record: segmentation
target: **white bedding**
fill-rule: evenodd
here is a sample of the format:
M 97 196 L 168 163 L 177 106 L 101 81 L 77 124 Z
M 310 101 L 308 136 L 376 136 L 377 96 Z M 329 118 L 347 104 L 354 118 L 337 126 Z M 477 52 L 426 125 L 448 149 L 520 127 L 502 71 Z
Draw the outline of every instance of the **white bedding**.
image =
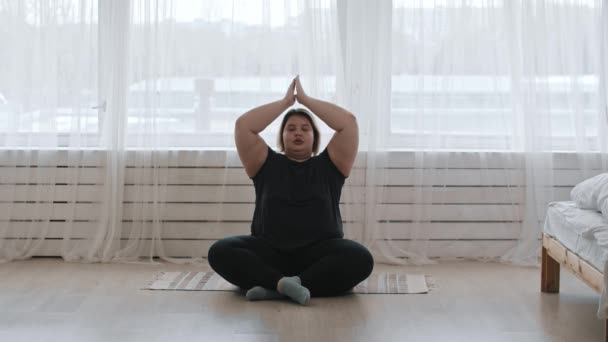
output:
M 601 213 L 594 210 L 587 210 L 578 208 L 574 202 L 568 201 L 563 202 L 556 202 L 550 203 L 547 212 L 544 228 L 544 232 L 554 237 L 558 240 L 565 246 L 587 261 L 604 274 L 604 283 L 608 285 L 608 273 L 606 269 L 606 263 L 608 256 L 608 221 Z M 608 299 L 603 288 L 600 298 L 600 305 L 598 311 L 598 317 L 602 319 L 608 318 Z

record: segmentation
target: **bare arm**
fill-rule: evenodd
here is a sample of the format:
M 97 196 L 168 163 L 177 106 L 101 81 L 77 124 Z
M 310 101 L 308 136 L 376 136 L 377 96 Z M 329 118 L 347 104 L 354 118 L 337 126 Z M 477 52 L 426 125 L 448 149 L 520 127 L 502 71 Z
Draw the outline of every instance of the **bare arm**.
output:
M 295 89 L 295 78 L 290 85 L 284 98 L 278 101 L 272 102 L 255 108 L 245 113 L 238 118 L 235 125 L 235 140 L 238 153 L 247 174 L 251 179 L 255 176 L 263 164 L 267 157 L 268 147 L 259 134 L 283 112 L 295 102 L 294 87 Z
M 329 154 L 331 160 L 345 177 L 349 176 L 357 154 L 359 137 L 358 126 L 356 118 L 352 113 L 334 104 L 316 99 L 306 95 L 299 81 L 299 77 L 296 77 L 296 99 L 303 105 L 307 107 L 330 127 L 335 131 L 327 147 Z

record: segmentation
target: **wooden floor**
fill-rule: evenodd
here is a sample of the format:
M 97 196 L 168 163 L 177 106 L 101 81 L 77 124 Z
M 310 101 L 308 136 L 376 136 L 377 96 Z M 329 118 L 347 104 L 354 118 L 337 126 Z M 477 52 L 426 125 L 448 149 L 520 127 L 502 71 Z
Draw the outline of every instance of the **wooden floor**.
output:
M 427 273 L 435 278 L 438 289 L 426 295 L 352 295 L 336 298 L 313 298 L 309 307 L 302 307 L 286 301 L 248 302 L 237 293 L 215 292 L 145 291 L 140 289 L 160 270 L 205 270 L 201 267 L 176 265 L 70 264 L 57 259 L 35 259 L 0 265 L 0 341 L 229 341 L 233 342 L 256 341 L 574 341 L 599 341 L 603 339 L 604 322 L 596 318 L 598 295 L 567 272 L 562 272 L 561 293 L 556 295 L 539 293 L 539 268 L 521 268 L 493 263 L 469 262 L 449 262 L 423 267 L 400 267 L 403 272 Z M 380 265 L 375 271 L 399 268 Z

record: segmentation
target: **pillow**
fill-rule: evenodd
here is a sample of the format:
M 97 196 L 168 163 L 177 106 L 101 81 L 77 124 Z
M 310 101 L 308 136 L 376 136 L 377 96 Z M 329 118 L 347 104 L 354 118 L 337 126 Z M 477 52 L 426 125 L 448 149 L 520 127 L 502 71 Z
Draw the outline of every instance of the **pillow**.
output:
M 602 211 L 598 203 L 599 199 L 602 198 L 602 205 L 608 206 L 608 184 L 608 173 L 604 173 L 588 179 L 576 185 L 572 190 L 570 194 L 571 199 L 576 203 L 579 208 L 591 210 Z M 608 208 L 607 206 L 605 214 L 608 214 Z

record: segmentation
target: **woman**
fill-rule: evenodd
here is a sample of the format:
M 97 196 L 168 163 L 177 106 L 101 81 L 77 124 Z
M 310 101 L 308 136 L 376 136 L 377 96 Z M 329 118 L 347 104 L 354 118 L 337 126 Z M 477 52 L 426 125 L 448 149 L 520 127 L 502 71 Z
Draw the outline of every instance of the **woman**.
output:
M 251 235 L 230 237 L 218 241 L 209 249 L 208 258 L 210 266 L 226 280 L 248 291 L 246 295 L 249 300 L 260 300 L 287 297 L 303 305 L 308 304 L 311 296 L 331 296 L 344 293 L 368 277 L 373 269 L 373 258 L 367 249 L 354 241 L 343 239 L 342 222 L 339 206 L 340 194 L 345 179 L 350 174 L 358 149 L 358 127 L 354 115 L 335 105 L 307 96 L 303 90 L 298 77 L 291 82 L 284 99 L 252 109 L 237 119 L 235 127 L 236 147 L 246 172 L 253 181 L 256 194 L 256 202 Z M 287 112 L 282 122 L 279 137 L 280 154 L 270 149 L 258 134 L 297 101 L 308 108 L 334 130 L 335 134 L 324 151 L 317 156 L 320 135 L 311 115 L 306 109 L 293 109 Z

